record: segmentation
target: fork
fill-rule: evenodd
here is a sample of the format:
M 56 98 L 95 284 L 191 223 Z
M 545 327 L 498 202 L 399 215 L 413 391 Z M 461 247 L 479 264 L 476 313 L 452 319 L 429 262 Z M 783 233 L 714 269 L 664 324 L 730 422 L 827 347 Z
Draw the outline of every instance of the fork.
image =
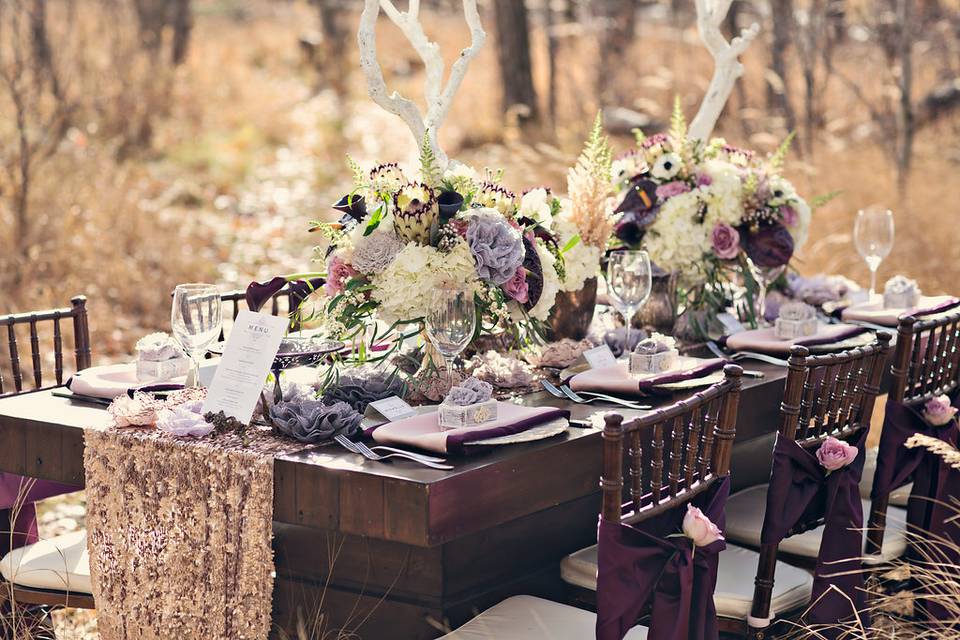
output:
M 581 397 L 571 390 L 565 384 L 561 389 L 546 380 L 541 380 L 542 386 L 552 395 L 558 398 L 568 399 L 579 404 L 585 404 L 597 401 L 607 402 L 620 405 L 630 409 L 641 410 L 651 409 L 650 405 L 640 405 L 636 403 L 611 396 L 589 392 L 592 397 L 588 398 Z
M 787 360 L 777 358 L 764 354 L 746 351 L 742 351 L 731 354 L 725 354 L 713 340 L 706 343 L 707 348 L 716 356 L 733 361 L 738 361 L 744 359 L 753 359 L 784 367 L 789 365 Z
M 439 463 L 444 463 L 447 461 L 443 458 L 430 456 L 405 450 L 382 445 L 376 445 L 368 448 L 374 452 L 383 451 L 389 453 L 393 453 L 406 455 L 418 458 L 422 460 Z
M 442 470 L 452 470 L 454 466 L 436 463 L 408 454 L 395 453 L 384 455 L 377 454 L 371 450 L 362 443 L 352 441 L 342 435 L 335 436 L 334 440 L 353 453 L 359 454 L 372 461 L 382 461 L 393 458 L 399 458 L 409 460 L 431 468 Z

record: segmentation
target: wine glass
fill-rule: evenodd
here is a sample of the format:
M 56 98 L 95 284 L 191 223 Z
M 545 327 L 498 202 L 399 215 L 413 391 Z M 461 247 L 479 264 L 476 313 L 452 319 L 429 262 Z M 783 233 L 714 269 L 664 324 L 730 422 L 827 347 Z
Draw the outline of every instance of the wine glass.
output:
M 474 335 L 476 318 L 476 309 L 472 292 L 455 289 L 442 289 L 438 300 L 426 317 L 426 333 L 431 343 L 444 359 L 450 388 L 455 384 L 453 370 L 455 357 L 467 347 Z
M 625 326 L 624 354 L 630 351 L 630 330 L 633 317 L 641 308 L 651 292 L 652 284 L 652 271 L 649 256 L 645 251 L 622 250 L 611 253 L 607 265 L 607 281 L 609 297 L 613 305 L 624 318 Z
M 172 334 L 191 358 L 191 371 L 188 381 L 188 386 L 199 386 L 199 358 L 208 346 L 219 337 L 222 323 L 220 293 L 215 285 L 198 283 L 180 284 L 174 290 L 171 315 Z
M 855 222 L 854 231 L 854 241 L 857 251 L 867 264 L 870 271 L 870 287 L 869 294 L 871 301 L 876 293 L 876 281 L 877 271 L 881 263 L 891 252 L 894 240 L 894 219 L 891 211 L 875 208 L 870 208 L 858 212 Z

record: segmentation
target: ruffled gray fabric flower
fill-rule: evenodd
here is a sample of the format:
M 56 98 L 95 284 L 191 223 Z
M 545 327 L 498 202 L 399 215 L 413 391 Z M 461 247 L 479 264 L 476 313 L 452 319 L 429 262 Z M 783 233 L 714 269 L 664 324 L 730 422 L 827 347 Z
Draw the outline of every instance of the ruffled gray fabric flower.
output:
M 357 434 L 363 416 L 344 402 L 337 402 L 331 405 L 319 401 L 287 402 L 283 401 L 270 408 L 270 412 L 273 423 L 278 431 L 301 442 L 314 444 L 330 440 L 336 435 L 342 434 L 351 437 Z
M 405 388 L 403 381 L 397 376 L 386 373 L 379 373 L 364 376 L 356 375 L 341 375 L 336 384 L 326 389 L 323 395 L 323 401 L 328 404 L 339 402 L 345 402 L 360 414 L 365 411 L 368 403 L 394 396 L 403 396 Z
M 519 232 L 508 224 L 506 220 L 494 213 L 481 213 L 471 216 L 467 229 L 467 242 L 477 263 L 477 273 L 483 279 L 501 286 L 511 279 L 524 259 L 523 241 Z
M 380 273 L 387 268 L 402 248 L 403 243 L 392 229 L 377 229 L 368 236 L 363 236 L 356 242 L 351 263 L 352 267 L 361 273 L 374 274 Z
M 470 377 L 458 385 L 451 388 L 446 398 L 446 403 L 461 406 L 465 406 L 490 400 L 492 396 L 493 388 L 491 384 L 480 380 L 474 377 Z

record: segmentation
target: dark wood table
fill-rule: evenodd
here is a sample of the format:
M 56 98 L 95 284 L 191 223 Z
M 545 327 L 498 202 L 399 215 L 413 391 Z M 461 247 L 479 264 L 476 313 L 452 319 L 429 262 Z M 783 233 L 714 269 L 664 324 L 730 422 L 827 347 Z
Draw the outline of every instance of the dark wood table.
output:
M 594 543 L 600 499 L 601 438 L 598 431 L 587 426 L 594 415 L 615 409 L 612 405 L 573 405 L 541 392 L 523 397 L 526 404 L 568 407 L 574 426 L 562 435 L 542 441 L 501 447 L 474 457 L 454 460 L 455 470 L 438 471 L 404 462 L 377 463 L 335 447 L 320 447 L 275 460 L 274 523 L 277 580 L 274 595 L 274 621 L 289 631 L 299 615 L 309 628 L 322 610 L 326 630 L 347 628 L 366 640 L 410 640 L 436 638 L 447 625 L 454 627 L 507 596 L 526 593 L 561 599 L 563 593 L 557 564 L 564 555 Z M 0 470 L 83 486 L 82 431 L 87 428 L 106 429 L 111 421 L 103 408 L 71 402 L 42 391 L 0 400 Z M 769 445 L 763 438 L 776 431 L 786 369 L 749 361 L 748 368 L 765 372 L 763 379 L 745 378 L 735 449 L 746 453 L 732 465 L 737 485 L 744 486 L 768 475 Z M 661 397 L 654 402 L 665 405 L 678 397 Z

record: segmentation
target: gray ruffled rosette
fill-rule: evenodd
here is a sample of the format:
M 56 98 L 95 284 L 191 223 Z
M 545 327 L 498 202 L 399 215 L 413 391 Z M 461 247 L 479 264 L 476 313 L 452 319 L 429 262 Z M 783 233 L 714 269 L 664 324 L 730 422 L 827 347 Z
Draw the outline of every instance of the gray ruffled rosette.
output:
M 449 404 L 460 406 L 466 406 L 491 400 L 493 388 L 491 384 L 480 380 L 474 377 L 470 377 L 457 386 L 452 387 L 449 391 L 445 401 Z
M 467 229 L 466 240 L 477 263 L 477 273 L 482 279 L 490 281 L 498 285 L 502 285 L 511 279 L 524 259 L 524 247 L 522 238 L 519 232 L 508 224 L 505 219 L 492 215 L 477 214 L 470 219 Z
M 336 435 L 342 434 L 353 438 L 358 432 L 363 416 L 343 401 L 328 405 L 319 401 L 304 401 L 300 402 L 281 402 L 271 407 L 270 413 L 274 425 L 278 431 L 301 442 L 314 444 L 331 440 Z
M 351 375 L 340 376 L 336 383 L 327 389 L 323 395 L 323 401 L 328 404 L 332 404 L 336 402 L 345 402 L 358 412 L 363 413 L 369 403 L 393 396 L 403 397 L 405 389 L 404 383 L 398 376 L 384 373 L 363 376 Z

